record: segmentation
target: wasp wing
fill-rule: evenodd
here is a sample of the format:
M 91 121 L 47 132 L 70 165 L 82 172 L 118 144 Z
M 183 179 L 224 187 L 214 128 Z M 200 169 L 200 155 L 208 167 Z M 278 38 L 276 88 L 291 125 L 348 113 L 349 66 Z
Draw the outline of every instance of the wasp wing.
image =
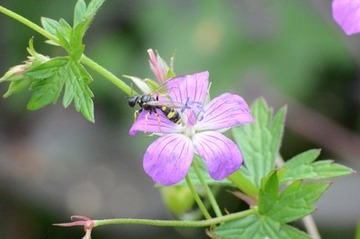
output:
M 181 103 L 171 102 L 154 101 L 150 101 L 150 102 L 143 103 L 150 106 L 159 107 L 166 106 L 164 107 L 175 108 L 184 108 L 185 106 L 185 105 Z

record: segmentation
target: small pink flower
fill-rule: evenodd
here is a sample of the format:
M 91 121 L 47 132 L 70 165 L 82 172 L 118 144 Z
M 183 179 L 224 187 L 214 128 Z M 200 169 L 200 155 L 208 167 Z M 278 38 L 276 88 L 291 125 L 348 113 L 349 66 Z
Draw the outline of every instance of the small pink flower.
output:
M 333 17 L 335 20 L 337 22 L 347 35 L 350 35 L 355 34 L 360 32 L 360 0 L 333 0 L 332 5 Z
M 171 101 L 183 104 L 186 108 L 179 110 L 182 120 L 182 124 L 177 124 L 172 122 L 159 110 L 158 115 L 153 113 L 149 115 L 147 111 L 142 111 L 133 125 L 130 130 L 130 135 L 135 135 L 140 131 L 155 133 L 162 135 L 149 146 L 144 156 L 144 160 L 143 165 L 146 173 L 156 182 L 165 185 L 170 185 L 175 184 L 184 179 L 193 160 L 194 153 L 198 154 L 204 161 L 211 177 L 216 180 L 222 180 L 229 175 L 238 170 L 241 165 L 243 160 L 242 155 L 237 145 L 232 141 L 220 133 L 230 128 L 247 123 L 254 122 L 248 106 L 241 96 L 229 93 L 225 93 L 211 100 L 208 104 L 204 105 L 208 92 L 209 80 L 209 73 L 206 71 L 197 74 L 181 76 L 170 79 L 166 83 Z
M 91 232 L 94 226 L 94 221 L 88 217 L 86 216 L 77 215 L 73 215 L 72 217 L 71 215 L 71 220 L 78 219 L 78 221 L 71 222 L 67 223 L 57 223 L 52 225 L 64 227 L 80 226 L 84 226 L 85 234 L 85 236 L 81 239 L 90 239 L 91 237 Z

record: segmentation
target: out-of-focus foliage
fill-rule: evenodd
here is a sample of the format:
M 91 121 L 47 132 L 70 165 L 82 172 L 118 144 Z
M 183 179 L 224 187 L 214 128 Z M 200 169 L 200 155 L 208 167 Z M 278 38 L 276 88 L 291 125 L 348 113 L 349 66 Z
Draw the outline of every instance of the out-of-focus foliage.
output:
M 150 47 L 159 51 L 164 59 L 169 59 L 175 51 L 175 72 L 179 75 L 208 70 L 211 74 L 211 81 L 215 81 L 211 94 L 216 95 L 225 90 L 242 93 L 245 82 L 255 82 L 259 88 L 270 85 L 286 95 L 300 100 L 354 130 L 359 115 L 358 100 L 352 94 L 359 95 L 355 80 L 356 68 L 348 49 L 340 37 L 341 32 L 325 13 L 330 10 L 330 1 L 324 1 L 324 8 L 319 7 L 316 1 L 301 1 L 285 0 L 269 1 L 253 0 L 243 1 L 191 0 L 179 1 L 147 0 L 132 1 L 118 0 L 107 0 L 102 7 L 91 25 L 84 39 L 86 54 L 117 75 L 134 75 L 144 78 L 151 76 L 146 50 Z M 40 187 L 36 199 L 23 197 L 15 206 L 12 197 L 19 197 L 18 191 L 11 191 L 15 188 L 20 191 L 22 187 L 11 187 L 4 179 L 1 184 L 6 190 L 0 192 L 1 202 L 9 206 L 7 211 L 15 224 L 30 221 L 34 224 L 22 234 L 32 238 L 46 237 L 49 225 L 56 219 L 44 219 L 58 212 L 57 218 L 66 216 L 55 210 L 63 200 L 53 203 L 49 194 L 43 194 Z M 30 37 L 35 35 L 34 42 L 36 50 L 51 57 L 63 53 L 58 49 L 43 43 L 44 38 L 18 23 L 0 14 L 1 47 L 0 71 L 4 72 L 11 66 L 18 64 L 25 59 L 27 45 Z M 126 134 L 132 120 L 132 111 L 128 108 L 123 94 L 110 83 L 94 73 L 94 81 L 90 84 L 95 96 L 95 114 L 105 114 L 110 121 L 118 123 L 109 132 L 116 130 Z M 53 0 L 33 0 L 27 4 L 22 0 L 3 0 L 1 4 L 39 24 L 42 16 L 54 19 L 64 18 L 70 23 L 76 0 L 59 1 Z M 34 122 L 24 121 L 25 116 L 31 114 L 25 110 L 29 95 L 13 95 L 7 100 L 0 100 L 0 141 L 6 142 L 17 133 L 24 134 L 31 130 Z M 31 200 L 42 200 L 34 208 L 43 202 L 48 202 L 50 210 L 40 215 L 32 210 L 27 214 L 20 213 L 17 209 L 27 206 Z M 289 136 L 285 135 L 285 148 L 288 155 L 296 155 L 301 145 L 294 139 L 291 146 L 287 141 Z M 133 149 L 145 148 L 144 139 L 135 139 Z M 62 230 L 50 229 L 49 238 L 61 237 Z M 127 137 L 119 146 L 128 151 L 129 144 Z M 159 238 L 159 231 L 148 233 L 149 237 Z M 136 229 L 127 238 L 139 238 Z M 11 233 L 2 228 L 11 224 L 0 223 L 0 231 Z M 0 85 L 0 94 L 6 93 L 6 85 Z M 118 162 L 118 155 L 114 155 L 108 162 Z M 177 234 L 173 231 L 165 231 L 174 239 Z M 34 112 L 40 118 L 44 111 Z M 5 143 L 0 145 L 0 150 L 4 151 Z M 191 233 L 189 238 L 200 238 Z M 98 146 L 98 142 L 94 137 L 94 145 Z M 117 184 L 122 182 L 116 177 Z M 96 231 L 92 237 L 97 238 Z M 260 95 L 252 95 L 253 99 Z

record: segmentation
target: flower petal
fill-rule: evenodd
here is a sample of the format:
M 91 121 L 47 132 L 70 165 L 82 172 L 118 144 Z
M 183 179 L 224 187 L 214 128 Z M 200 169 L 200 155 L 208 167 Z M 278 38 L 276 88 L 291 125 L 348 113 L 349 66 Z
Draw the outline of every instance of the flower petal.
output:
M 202 105 L 206 98 L 208 89 L 209 81 L 208 82 L 209 77 L 209 73 L 206 71 L 190 75 L 180 76 L 175 77 L 167 81 L 166 85 L 169 92 L 169 95 L 172 101 L 173 102 L 185 104 L 197 102 L 195 103 Z
M 242 155 L 239 149 L 235 143 L 220 133 L 216 132 L 207 131 L 193 135 L 193 143 L 198 155 L 204 159 L 208 170 L 211 177 L 216 180 L 222 180 L 226 177 L 234 172 L 239 169 L 243 161 Z
M 341 27 L 347 35 L 350 35 L 355 34 L 360 32 L 360 0 L 334 0 L 332 4 L 333 17 L 335 20 Z
M 160 84 L 162 84 L 166 81 L 167 77 L 167 73 L 169 69 L 168 65 L 166 63 L 159 55 L 159 54 L 156 55 L 152 49 L 148 49 L 147 51 L 149 55 L 149 58 L 150 68 L 153 73 Z
M 204 113 L 201 118 L 196 124 L 196 131 L 211 130 L 215 130 L 224 129 L 246 123 L 254 122 L 254 120 L 250 113 L 249 107 L 242 97 L 237 95 L 228 93 L 224 93 L 210 101 L 204 108 Z
M 173 133 L 160 137 L 149 146 L 144 156 L 144 160 L 143 164 L 145 172 L 156 182 L 166 186 L 178 183 L 183 179 L 184 179 L 192 162 L 193 156 L 193 145 L 191 141 L 188 137 L 181 134 L 177 134 Z
M 148 110 L 143 110 L 138 116 L 136 120 L 130 129 L 129 134 L 132 136 L 136 135 L 139 131 L 142 131 L 146 133 L 167 133 L 180 132 L 181 130 L 181 125 L 174 123 L 167 118 L 160 109 L 157 109 L 156 113 L 154 113 L 154 112 L 150 114 Z

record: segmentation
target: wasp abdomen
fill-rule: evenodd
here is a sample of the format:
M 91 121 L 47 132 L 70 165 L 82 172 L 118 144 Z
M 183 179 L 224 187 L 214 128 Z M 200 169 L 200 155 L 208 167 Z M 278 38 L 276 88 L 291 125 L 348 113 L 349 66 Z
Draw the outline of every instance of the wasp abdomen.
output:
M 161 110 L 166 116 L 169 120 L 173 122 L 173 123 L 180 124 L 181 120 L 180 114 L 173 108 L 168 107 L 164 106 L 163 106 L 160 108 Z

